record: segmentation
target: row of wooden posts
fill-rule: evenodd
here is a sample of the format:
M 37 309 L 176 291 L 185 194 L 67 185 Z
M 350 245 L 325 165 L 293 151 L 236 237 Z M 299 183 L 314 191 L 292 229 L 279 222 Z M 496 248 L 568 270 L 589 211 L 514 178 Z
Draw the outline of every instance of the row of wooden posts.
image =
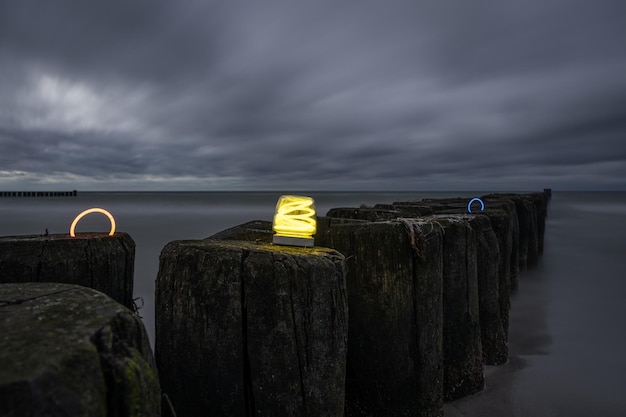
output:
M 77 197 L 77 190 L 71 191 L 0 191 L 0 197 Z
M 73 338 L 77 350 L 95 344 L 105 387 L 104 409 L 118 408 L 118 415 L 157 415 L 200 416 L 443 416 L 443 403 L 480 391 L 484 387 L 483 365 L 502 365 L 508 361 L 509 294 L 518 285 L 520 272 L 540 261 L 550 190 L 540 193 L 482 195 L 485 210 L 467 214 L 468 199 L 430 199 L 355 208 L 335 208 L 319 218 L 314 248 L 297 248 L 272 245 L 271 221 L 254 221 L 223 231 L 204 240 L 173 241 L 162 250 L 156 285 L 156 337 L 154 358 L 137 315 L 109 304 L 106 310 L 93 305 L 97 294 L 104 293 L 131 309 L 134 243 L 128 235 L 85 234 L 73 239 L 62 235 L 0 238 L 0 282 L 14 283 L 0 285 L 0 331 L 10 335 L 12 349 L 0 351 L 0 415 L 4 415 L 3 396 L 11 397 L 10 407 L 32 412 L 33 404 L 50 404 L 49 397 L 33 401 L 32 391 L 43 397 L 55 371 L 58 385 L 71 387 L 76 373 L 67 372 L 58 362 L 76 365 L 72 348 L 52 364 L 46 362 L 45 350 L 55 349 L 43 336 L 71 328 L 72 323 L 46 322 L 48 316 L 59 317 L 61 305 L 71 311 L 65 315 L 99 315 L 90 328 L 81 321 L 78 332 L 86 334 L 81 345 Z M 38 366 L 19 368 L 13 356 L 29 350 L 38 357 Z M 17 309 L 28 334 L 13 328 L 11 308 Z M 50 281 L 88 286 L 101 292 L 59 284 L 25 284 Z M 31 396 L 15 396 L 17 387 L 30 386 Z M 70 406 L 80 408 L 89 402 L 78 398 Z M 44 321 L 47 333 L 32 335 Z M 75 305 L 82 296 L 88 299 L 82 307 Z M 41 340 L 36 348 L 29 347 L 33 340 Z M 60 298 L 72 295 L 74 304 Z

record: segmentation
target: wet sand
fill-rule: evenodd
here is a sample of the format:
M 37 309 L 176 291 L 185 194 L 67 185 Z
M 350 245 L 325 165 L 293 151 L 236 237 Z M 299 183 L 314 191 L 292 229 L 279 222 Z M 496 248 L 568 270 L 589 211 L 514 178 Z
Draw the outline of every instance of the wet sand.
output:
M 539 265 L 521 275 L 519 288 L 512 298 L 509 338 L 510 361 L 501 367 L 485 367 L 486 387 L 482 392 L 445 405 L 445 417 L 523 417 L 582 416 L 626 417 L 626 292 L 626 211 L 622 210 L 626 205 L 589 204 L 554 193 L 547 223 L 544 255 Z

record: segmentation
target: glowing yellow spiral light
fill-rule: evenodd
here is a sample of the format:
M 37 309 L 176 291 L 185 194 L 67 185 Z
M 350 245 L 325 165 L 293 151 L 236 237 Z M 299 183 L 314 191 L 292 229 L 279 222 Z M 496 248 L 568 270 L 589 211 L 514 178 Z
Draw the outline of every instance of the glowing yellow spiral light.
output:
M 92 208 L 86 210 L 82 212 L 75 218 L 70 227 L 70 236 L 75 238 L 75 228 L 79 220 L 83 218 L 85 215 L 96 212 L 101 213 L 105 215 L 109 218 L 111 224 L 111 228 L 109 234 L 110 236 L 114 235 L 115 231 L 116 225 L 114 218 L 111 213 L 101 208 Z
M 310 247 L 314 246 L 314 241 L 313 236 L 316 232 L 316 223 L 314 201 L 312 198 L 304 196 L 282 195 L 277 202 L 273 225 L 273 229 L 276 233 L 273 238 L 273 244 Z

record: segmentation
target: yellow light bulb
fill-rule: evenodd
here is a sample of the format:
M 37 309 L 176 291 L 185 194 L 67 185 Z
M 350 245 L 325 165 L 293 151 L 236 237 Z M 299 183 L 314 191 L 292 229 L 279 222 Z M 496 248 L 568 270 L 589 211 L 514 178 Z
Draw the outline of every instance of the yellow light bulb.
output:
M 115 221 L 111 213 L 103 209 L 99 208 L 92 208 L 86 210 L 82 212 L 75 218 L 70 227 L 70 236 L 75 238 L 75 228 L 79 220 L 86 215 L 92 213 L 96 212 L 104 214 L 109 218 L 111 224 L 111 228 L 109 234 L 110 236 L 114 235 L 115 231 L 116 225 Z
M 313 236 L 316 232 L 316 223 L 314 201 L 312 198 L 304 196 L 282 195 L 277 202 L 273 225 L 273 229 L 276 233 L 273 238 L 273 244 L 312 247 L 314 244 Z

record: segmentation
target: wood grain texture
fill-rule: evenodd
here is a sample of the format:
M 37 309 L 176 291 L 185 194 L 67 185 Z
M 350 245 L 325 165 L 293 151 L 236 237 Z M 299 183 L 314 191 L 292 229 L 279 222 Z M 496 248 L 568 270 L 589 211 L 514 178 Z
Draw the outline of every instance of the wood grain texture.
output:
M 0 283 L 23 282 L 55 282 L 86 286 L 101 291 L 128 308 L 133 308 L 133 287 L 135 243 L 127 233 L 115 233 L 114 237 L 103 233 L 82 233 L 73 238 L 66 234 L 18 236 L 0 237 Z
M 339 417 L 343 415 L 347 334 L 347 311 L 343 256 L 334 250 L 319 248 L 308 249 L 285 247 L 241 241 L 209 240 L 198 241 L 175 241 L 167 245 L 161 253 L 156 293 L 156 356 L 162 380 L 163 389 L 171 399 L 180 417 L 203 415 L 246 416 L 326 416 Z

